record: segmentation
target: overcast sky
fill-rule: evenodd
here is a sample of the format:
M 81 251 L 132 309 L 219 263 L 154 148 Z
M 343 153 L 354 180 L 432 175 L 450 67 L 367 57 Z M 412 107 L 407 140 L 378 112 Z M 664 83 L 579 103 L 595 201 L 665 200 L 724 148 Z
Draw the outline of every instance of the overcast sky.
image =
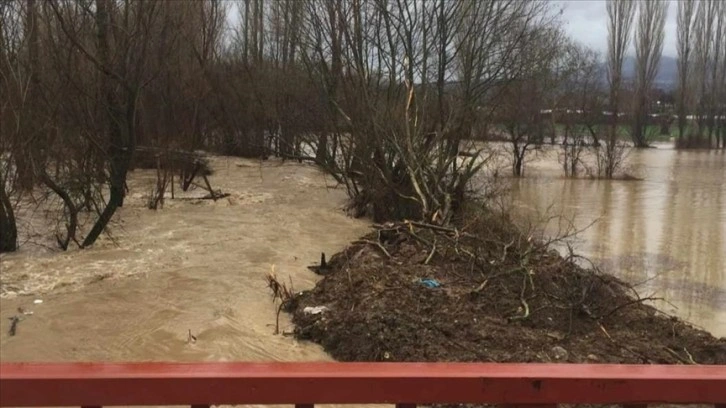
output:
M 607 50 L 607 17 L 605 0 L 562 0 L 557 2 L 564 8 L 562 19 L 565 24 L 565 30 L 571 37 L 592 48 L 604 54 Z M 676 57 L 676 26 L 677 0 L 669 0 L 669 7 L 665 26 L 664 55 Z M 629 54 L 635 54 L 631 39 L 630 50 Z

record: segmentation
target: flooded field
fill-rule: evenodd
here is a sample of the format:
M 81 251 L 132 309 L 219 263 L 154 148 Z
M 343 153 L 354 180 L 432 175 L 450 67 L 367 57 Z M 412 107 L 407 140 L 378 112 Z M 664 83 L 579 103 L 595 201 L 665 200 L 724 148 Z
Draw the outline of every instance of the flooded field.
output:
M 112 240 L 106 239 L 88 250 L 59 253 L 27 246 L 18 253 L 3 256 L 0 262 L 0 360 L 5 361 L 141 361 L 162 360 L 185 361 L 256 361 L 329 360 L 317 345 L 297 342 L 290 336 L 274 335 L 275 310 L 264 277 L 273 267 L 278 276 L 300 290 L 312 287 L 317 277 L 304 267 L 319 260 L 321 250 L 331 255 L 368 230 L 367 222 L 350 218 L 342 210 L 344 191 L 329 188 L 332 183 L 313 167 L 294 163 L 264 162 L 227 158 L 214 159 L 213 186 L 231 195 L 221 200 L 168 200 L 163 210 L 151 211 L 145 208 L 146 196 L 153 182 L 153 171 L 135 171 L 130 178 L 130 198 L 120 213 L 122 222 L 114 227 Z M 651 149 L 630 154 L 631 171 L 645 181 L 564 180 L 553 152 L 543 154 L 526 169 L 527 178 L 512 180 L 512 195 L 519 208 L 535 211 L 548 208 L 573 218 L 580 228 L 599 218 L 598 222 L 580 235 L 576 248 L 614 274 L 637 284 L 642 295 L 663 296 L 670 302 L 657 305 L 720 336 L 726 336 L 726 156 L 721 152 L 680 152 L 664 149 Z M 9 317 L 19 314 L 18 308 L 34 312 L 19 323 L 17 336 L 8 336 Z M 291 330 L 288 318 L 281 315 L 281 330 Z M 190 330 L 198 341 L 189 342 Z
M 592 259 L 605 270 L 635 284 L 642 296 L 664 297 L 667 302 L 655 302 L 658 308 L 705 328 L 718 336 L 726 336 L 726 156 L 723 151 L 678 151 L 662 144 L 658 149 L 632 150 L 628 159 L 629 173 L 644 180 L 616 180 L 564 179 L 554 151 L 538 155 L 526 170 L 526 177 L 512 181 L 512 195 L 519 206 L 533 213 L 561 214 L 574 221 L 578 229 L 595 222 L 592 226 L 579 235 L 575 243 L 577 252 Z

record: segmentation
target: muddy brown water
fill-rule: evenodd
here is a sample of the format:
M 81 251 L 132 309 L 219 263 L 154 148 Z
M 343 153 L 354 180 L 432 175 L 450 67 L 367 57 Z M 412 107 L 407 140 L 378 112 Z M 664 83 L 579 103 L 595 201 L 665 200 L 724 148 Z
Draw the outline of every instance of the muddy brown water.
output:
M 145 210 L 146 195 L 153 181 L 153 172 L 135 171 L 131 178 L 131 194 L 121 213 L 121 224 L 114 227 L 114 240 L 105 239 L 90 249 L 63 253 L 40 251 L 30 245 L 17 253 L 3 256 L 0 261 L 0 361 L 315 361 L 331 359 L 317 345 L 297 342 L 293 337 L 274 334 L 275 311 L 264 277 L 273 267 L 278 276 L 300 290 L 312 287 L 317 277 L 305 267 L 318 260 L 321 250 L 331 255 L 368 230 L 367 222 L 347 217 L 342 210 L 344 191 L 329 188 L 332 182 L 311 166 L 221 158 L 213 160 L 217 172 L 212 178 L 213 185 L 232 195 L 219 201 L 169 200 L 162 211 Z M 633 282 L 642 282 L 640 292 L 666 297 L 671 302 L 659 306 L 720 336 L 726 336 L 726 157 L 721 153 L 650 150 L 631 154 L 631 170 L 646 181 L 565 180 L 560 175 L 557 159 L 544 154 L 527 168 L 527 178 L 513 181 L 512 194 L 519 206 L 535 210 L 553 205 L 574 217 L 576 224 L 581 226 L 600 216 L 600 222 L 580 235 L 577 248 L 603 265 L 606 269 Z M 24 316 L 14 337 L 8 335 L 10 319 L 20 307 L 34 314 Z M 281 330 L 292 330 L 288 317 L 280 316 Z M 195 343 L 188 342 L 189 329 L 198 338 Z
M 659 309 L 682 318 L 719 336 L 726 336 L 726 154 L 722 151 L 678 151 L 667 145 L 660 145 L 657 149 L 633 150 L 628 157 L 628 173 L 643 180 L 618 180 L 564 179 L 555 151 L 541 152 L 525 170 L 526 178 L 512 180 L 512 195 L 517 205 L 534 214 L 562 214 L 580 229 L 596 221 L 590 228 L 581 233 L 573 243 L 577 252 L 591 258 L 604 270 L 635 284 L 641 295 L 663 298 L 667 301 L 652 302 Z M 550 225 L 549 231 L 554 231 L 563 224 Z
M 294 164 L 265 163 L 262 168 L 257 162 L 230 158 L 215 160 L 216 174 L 211 179 L 214 186 L 232 195 L 216 202 L 183 200 L 167 201 L 165 208 L 155 212 L 144 208 L 146 192 L 152 181 L 151 172 L 137 171 L 131 177 L 131 196 L 121 212 L 122 225 L 114 227 L 115 243 L 107 239 L 90 249 L 59 254 L 38 254 L 29 249 L 2 258 L 3 293 L 0 302 L 0 356 L 2 361 L 260 361 L 329 360 L 328 356 L 316 344 L 300 344 L 291 337 L 274 334 L 275 310 L 264 278 L 273 266 L 278 277 L 300 289 L 311 288 L 317 277 L 305 267 L 319 260 L 321 250 L 331 255 L 368 230 L 367 222 L 350 218 L 341 210 L 345 192 L 325 187 L 331 182 L 313 167 Z M 19 323 L 17 336 L 8 337 L 9 317 L 16 314 L 18 307 L 34 312 Z M 289 320 L 282 314 L 280 324 L 282 330 L 291 330 Z M 198 340 L 192 344 L 188 342 L 189 329 Z M 43 304 L 34 304 L 34 299 L 43 299 Z

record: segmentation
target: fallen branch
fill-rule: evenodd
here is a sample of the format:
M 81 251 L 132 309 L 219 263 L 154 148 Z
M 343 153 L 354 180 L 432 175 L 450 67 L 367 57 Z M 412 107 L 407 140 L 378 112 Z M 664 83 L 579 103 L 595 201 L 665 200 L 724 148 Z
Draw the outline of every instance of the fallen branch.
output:
M 663 300 L 663 298 L 657 297 L 647 297 L 645 298 L 638 298 L 615 307 L 609 312 L 598 318 L 597 320 L 601 320 L 607 318 L 624 308 L 636 304 L 640 304 L 646 301 Z
M 390 253 L 378 242 L 367 240 L 361 239 L 363 240 L 358 240 L 353 242 L 354 244 L 357 243 L 362 243 L 372 245 L 377 247 L 378 248 L 390 259 L 391 257 Z
M 689 359 L 692 364 L 697 365 L 697 364 L 693 358 L 693 357 L 688 351 L 686 347 L 683 347 L 684 352 L 685 352 Z
M 404 223 L 418 227 L 430 229 L 435 231 L 444 232 L 452 234 L 456 234 L 457 230 L 432 224 L 408 220 L 407 219 Z
M 408 234 L 418 241 L 429 247 L 433 246 L 433 244 L 427 240 L 423 238 L 422 238 L 416 234 L 412 224 L 409 223 L 407 231 Z
M 598 322 L 599 326 L 601 330 L 611 342 L 615 342 L 611 336 L 609 334 L 605 328 L 602 324 Z
M 436 241 L 434 238 L 434 242 L 433 242 L 431 251 L 427 257 L 424 262 L 424 265 L 428 265 L 431 260 L 433 256 L 436 251 Z
M 685 364 L 695 364 L 695 362 L 689 361 L 683 358 L 675 351 L 668 347 L 664 347 L 665 350 L 674 357 L 681 362 Z
M 528 318 L 530 314 L 529 306 L 525 299 L 525 295 L 527 282 L 527 277 L 525 275 L 520 296 L 520 303 L 523 309 L 524 313 L 520 316 L 513 316 L 509 317 L 508 321 L 518 320 L 522 320 Z
M 488 283 L 488 279 L 486 280 L 484 280 L 478 287 L 473 290 L 472 289 L 472 293 L 478 293 L 480 292 L 485 288 Z

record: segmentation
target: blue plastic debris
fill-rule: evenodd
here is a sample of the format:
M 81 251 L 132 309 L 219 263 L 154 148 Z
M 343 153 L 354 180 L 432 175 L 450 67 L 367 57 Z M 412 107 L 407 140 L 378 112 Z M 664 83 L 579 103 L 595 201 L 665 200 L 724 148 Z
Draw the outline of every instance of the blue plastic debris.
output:
M 441 286 L 440 282 L 434 279 L 422 279 L 421 278 L 420 283 L 429 288 L 437 288 Z

